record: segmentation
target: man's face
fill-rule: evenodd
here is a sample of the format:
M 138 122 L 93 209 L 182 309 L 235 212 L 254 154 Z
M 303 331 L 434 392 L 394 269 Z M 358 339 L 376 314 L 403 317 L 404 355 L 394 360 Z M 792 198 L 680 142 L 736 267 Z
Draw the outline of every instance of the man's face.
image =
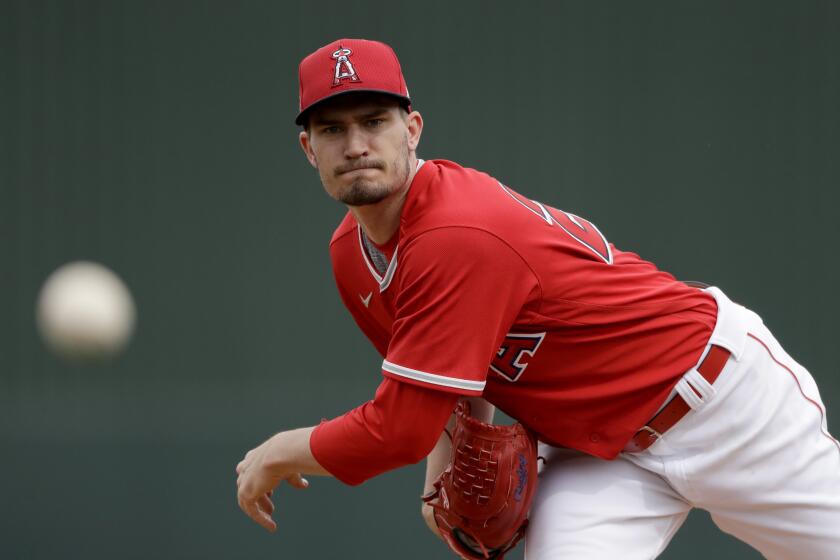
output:
M 309 130 L 300 133 L 300 141 L 309 161 L 318 171 L 325 189 L 330 196 L 346 205 L 359 206 L 377 203 L 404 187 L 410 174 L 410 161 L 419 140 L 422 123 L 418 113 L 407 115 L 395 100 L 386 96 L 366 94 L 340 96 L 315 108 L 309 118 Z

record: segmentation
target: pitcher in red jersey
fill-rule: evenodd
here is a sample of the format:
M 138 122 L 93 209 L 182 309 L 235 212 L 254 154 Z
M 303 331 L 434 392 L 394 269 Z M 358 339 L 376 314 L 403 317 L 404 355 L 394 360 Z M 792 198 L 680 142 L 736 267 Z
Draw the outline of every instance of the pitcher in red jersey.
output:
M 659 555 L 694 506 L 709 511 L 716 524 L 771 558 L 836 559 L 840 544 L 840 444 L 828 433 L 825 410 L 812 376 L 787 355 L 756 314 L 729 300 L 720 289 L 688 286 L 633 253 L 618 249 L 590 220 L 531 199 L 489 175 L 445 160 L 424 161 L 416 157 L 424 120 L 412 107 L 399 62 L 389 46 L 373 41 L 342 38 L 307 56 L 300 64 L 300 145 L 330 195 L 350 210 L 332 236 L 330 250 L 338 292 L 355 321 L 382 356 L 382 381 L 372 401 L 318 426 L 279 433 L 249 452 L 237 467 L 239 505 L 254 520 L 273 531 L 271 492 L 281 480 L 304 486 L 303 473 L 331 475 L 350 485 L 427 457 L 427 487 L 448 462 L 449 446 L 444 430 L 459 399 L 471 399 L 475 414 L 487 421 L 498 407 L 537 435 L 545 458 L 525 544 L 527 559 L 648 559 Z

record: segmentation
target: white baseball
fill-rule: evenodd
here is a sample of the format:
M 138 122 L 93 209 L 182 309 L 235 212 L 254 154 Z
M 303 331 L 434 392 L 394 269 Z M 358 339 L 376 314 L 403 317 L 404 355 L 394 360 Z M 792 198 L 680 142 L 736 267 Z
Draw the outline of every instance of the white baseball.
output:
M 133 298 L 123 281 L 107 267 L 93 262 L 78 261 L 69 263 L 57 269 L 46 280 L 38 298 L 36 315 L 38 327 L 45 342 L 56 353 L 67 358 L 95 359 L 112 356 L 120 352 L 127 344 L 134 329 L 136 313 Z

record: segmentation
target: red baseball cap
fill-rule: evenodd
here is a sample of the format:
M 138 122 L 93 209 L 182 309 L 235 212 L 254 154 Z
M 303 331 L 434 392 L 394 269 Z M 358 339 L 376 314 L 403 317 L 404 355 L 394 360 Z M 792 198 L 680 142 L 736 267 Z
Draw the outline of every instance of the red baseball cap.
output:
M 395 53 L 391 47 L 381 42 L 361 39 L 340 39 L 327 44 L 306 57 L 301 62 L 299 68 L 299 113 L 295 120 L 295 124 L 302 125 L 305 121 L 306 113 L 317 104 L 342 94 L 357 92 L 373 92 L 386 94 L 399 98 L 410 111 L 410 99 L 399 61 Z

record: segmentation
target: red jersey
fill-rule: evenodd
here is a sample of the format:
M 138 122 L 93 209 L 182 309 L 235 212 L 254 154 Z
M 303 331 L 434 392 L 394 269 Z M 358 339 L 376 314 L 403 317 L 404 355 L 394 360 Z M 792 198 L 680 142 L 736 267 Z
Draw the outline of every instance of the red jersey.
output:
M 714 327 L 717 310 L 713 297 L 686 285 L 633 253 L 617 250 L 590 221 L 524 197 L 486 174 L 439 159 L 423 163 L 413 179 L 405 201 L 387 269 L 377 269 L 355 218 L 349 212 L 335 232 L 329 247 L 340 296 L 362 330 L 383 356 L 382 374 L 397 381 L 465 395 L 480 395 L 539 435 L 540 439 L 553 445 L 573 448 L 604 458 L 614 458 L 629 439 L 657 410 L 684 372 L 696 365 Z

